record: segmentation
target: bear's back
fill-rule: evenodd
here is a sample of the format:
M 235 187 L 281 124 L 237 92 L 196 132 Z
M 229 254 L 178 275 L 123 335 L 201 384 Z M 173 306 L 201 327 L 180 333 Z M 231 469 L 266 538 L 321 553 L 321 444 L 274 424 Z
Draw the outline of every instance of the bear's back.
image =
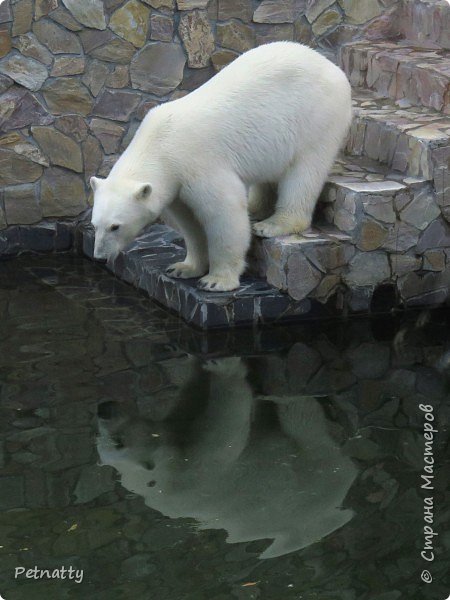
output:
M 274 42 L 253 49 L 243 54 L 223 69 L 210 80 L 187 97 L 199 99 L 201 95 L 211 95 L 215 93 L 228 94 L 244 94 L 248 92 L 254 95 L 259 90 L 267 91 L 279 88 L 284 85 L 313 86 L 320 86 L 322 91 L 328 89 L 332 91 L 336 85 L 348 86 L 347 80 L 343 72 L 329 60 L 313 49 L 295 42 Z

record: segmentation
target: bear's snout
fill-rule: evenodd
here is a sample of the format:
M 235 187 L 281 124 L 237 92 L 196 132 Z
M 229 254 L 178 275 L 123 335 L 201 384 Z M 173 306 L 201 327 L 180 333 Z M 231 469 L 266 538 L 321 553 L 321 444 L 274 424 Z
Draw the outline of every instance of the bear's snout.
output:
M 93 252 L 94 259 L 100 262 L 106 262 L 108 259 L 108 253 L 105 251 L 104 244 L 100 244 L 96 241 L 94 248 L 94 254 Z
M 107 262 L 107 257 L 98 253 L 94 252 L 94 259 L 98 261 L 99 262 Z

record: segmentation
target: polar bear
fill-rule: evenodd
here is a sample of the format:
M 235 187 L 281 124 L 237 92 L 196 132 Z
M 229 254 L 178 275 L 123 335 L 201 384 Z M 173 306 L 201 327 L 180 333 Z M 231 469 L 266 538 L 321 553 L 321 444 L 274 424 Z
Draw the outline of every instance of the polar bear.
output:
M 242 55 L 199 88 L 186 96 L 153 108 L 145 117 L 130 144 L 104 180 L 93 177 L 90 182 L 95 194 L 92 223 L 96 231 L 94 257 L 104 260 L 113 257 L 139 234 L 142 229 L 160 217 L 183 234 L 187 249 L 185 261 L 170 265 L 167 271 L 175 278 L 201 278 L 198 286 L 206 290 L 229 291 L 238 288 L 251 236 L 249 205 L 255 210 L 264 203 L 272 187 L 276 185 L 278 197 L 273 215 L 254 225 L 254 232 L 263 238 L 302 232 L 310 226 L 316 202 L 334 160 L 346 136 L 351 120 L 351 90 L 347 78 L 339 68 L 316 51 L 295 42 L 276 42 L 255 48 Z

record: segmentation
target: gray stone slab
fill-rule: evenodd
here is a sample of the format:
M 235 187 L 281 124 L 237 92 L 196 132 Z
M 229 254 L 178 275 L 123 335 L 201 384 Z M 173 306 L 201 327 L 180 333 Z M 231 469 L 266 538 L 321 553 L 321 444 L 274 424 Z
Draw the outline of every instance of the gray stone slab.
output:
M 309 298 L 296 300 L 287 294 L 281 292 L 261 278 L 252 276 L 243 276 L 239 289 L 233 292 L 219 293 L 204 292 L 196 287 L 197 279 L 188 280 L 174 279 L 165 274 L 166 267 L 173 262 L 183 259 L 185 252 L 178 234 L 166 226 L 155 224 L 112 262 L 107 263 L 107 268 L 117 276 L 145 292 L 154 300 L 179 315 L 189 323 L 203 329 L 226 328 L 244 325 L 278 322 L 295 321 L 306 318 L 330 317 L 338 313 Z M 82 238 L 83 253 L 88 257 L 93 258 L 94 236 L 91 226 L 82 226 L 79 231 Z

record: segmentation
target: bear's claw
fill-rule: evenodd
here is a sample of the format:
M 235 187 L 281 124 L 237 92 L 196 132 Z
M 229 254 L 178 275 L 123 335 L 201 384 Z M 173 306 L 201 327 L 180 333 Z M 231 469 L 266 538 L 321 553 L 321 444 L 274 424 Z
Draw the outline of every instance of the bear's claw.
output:
M 198 283 L 198 287 L 203 290 L 208 291 L 222 292 L 236 290 L 239 286 L 239 279 L 234 277 L 226 276 L 216 276 L 209 274 L 200 279 Z
M 205 270 L 191 265 L 184 262 L 179 262 L 171 265 L 165 270 L 166 274 L 172 277 L 186 279 L 199 277 L 205 273 Z

